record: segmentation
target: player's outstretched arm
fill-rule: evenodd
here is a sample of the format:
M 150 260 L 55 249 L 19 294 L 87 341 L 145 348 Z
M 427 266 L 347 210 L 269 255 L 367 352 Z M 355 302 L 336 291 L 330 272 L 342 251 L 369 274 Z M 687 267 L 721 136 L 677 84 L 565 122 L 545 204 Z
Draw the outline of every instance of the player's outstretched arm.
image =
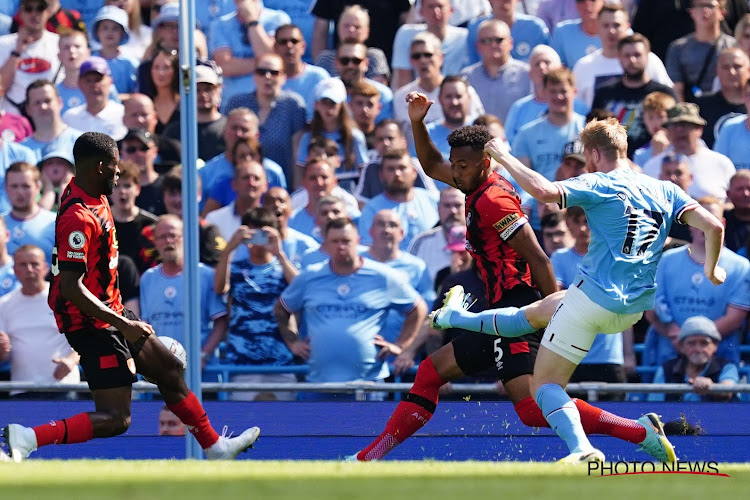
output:
M 118 314 L 108 307 L 89 291 L 83 283 L 83 270 L 60 270 L 59 274 L 61 295 L 79 309 L 82 313 L 108 323 L 118 329 L 129 342 L 135 343 L 148 336 L 154 334 L 153 326 L 141 321 L 132 321 Z
M 697 208 L 684 212 L 681 218 L 682 222 L 701 230 L 705 236 L 706 258 L 704 265 L 704 272 L 706 276 L 714 285 L 718 285 L 724 282 L 726 278 L 726 273 L 724 269 L 718 266 L 718 261 L 723 244 L 724 234 L 724 225 L 714 216 L 702 207 L 698 206 Z
M 408 104 L 408 112 L 412 127 L 415 147 L 419 161 L 425 172 L 432 178 L 446 183 L 451 186 L 456 187 L 453 180 L 450 164 L 445 161 L 442 155 L 430 138 L 425 124 L 424 119 L 431 106 L 435 102 L 429 100 L 426 95 L 416 92 L 411 92 L 405 97 Z
M 543 203 L 559 203 L 561 200 L 561 196 L 557 188 L 553 183 L 540 174 L 532 170 L 524 165 L 510 153 L 506 144 L 500 140 L 496 138 L 487 143 L 485 150 L 494 160 L 501 164 L 516 181 L 523 190 L 527 192 L 537 200 Z

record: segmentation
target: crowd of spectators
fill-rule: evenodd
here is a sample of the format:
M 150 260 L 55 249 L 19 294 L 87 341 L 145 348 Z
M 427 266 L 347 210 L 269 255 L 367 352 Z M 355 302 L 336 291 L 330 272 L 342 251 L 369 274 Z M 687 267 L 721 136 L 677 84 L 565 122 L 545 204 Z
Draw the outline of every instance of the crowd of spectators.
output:
M 696 388 L 685 400 L 708 399 L 707 386 L 739 382 L 750 359 L 747 321 L 750 299 L 750 6 L 739 0 L 195 0 L 196 98 L 199 228 L 183 228 L 180 107 L 179 4 L 173 0 L 7 0 L 0 5 L 0 380 L 48 383 L 78 381 L 77 355 L 56 331 L 46 301 L 46 272 L 55 266 L 54 223 L 61 192 L 74 176 L 73 143 L 85 131 L 105 132 L 119 142 L 120 180 L 110 199 L 119 241 L 121 290 L 127 305 L 161 333 L 183 342 L 183 233 L 198 229 L 200 252 L 200 311 L 203 367 L 228 367 L 234 382 L 294 382 L 298 377 L 283 368 L 307 362 L 310 382 L 381 381 L 402 373 L 454 335 L 429 329 L 425 317 L 452 284 L 461 283 L 484 303 L 476 270 L 465 244 L 464 193 L 427 177 L 416 159 L 405 96 L 416 90 L 434 101 L 426 117 L 429 135 L 448 162 L 447 135 L 465 125 L 478 124 L 507 141 L 518 160 L 554 181 L 585 173 L 586 159 L 577 135 L 591 117 L 615 116 L 627 128 L 631 167 L 680 186 L 727 225 L 720 265 L 728 271 L 725 284 L 713 287 L 702 275 L 703 233 L 673 226 L 657 276 L 657 305 L 633 330 L 599 337 L 572 381 L 689 382 Z M 568 288 L 589 243 L 589 230 L 582 209 L 541 205 L 519 190 L 525 214 L 551 261 L 560 289 Z M 318 399 L 321 394 L 237 393 L 234 399 Z M 263 375 L 232 368 L 248 366 L 276 367 Z

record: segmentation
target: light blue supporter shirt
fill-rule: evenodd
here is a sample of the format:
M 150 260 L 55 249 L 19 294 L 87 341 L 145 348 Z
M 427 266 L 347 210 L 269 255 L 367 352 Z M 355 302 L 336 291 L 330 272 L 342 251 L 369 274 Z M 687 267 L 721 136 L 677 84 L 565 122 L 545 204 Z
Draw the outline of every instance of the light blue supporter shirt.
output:
M 513 25 L 510 29 L 513 42 L 513 48 L 510 55 L 514 58 L 521 61 L 528 62 L 532 50 L 538 45 L 542 44 L 549 45 L 550 41 L 550 36 L 548 28 L 542 20 L 537 17 L 517 12 L 514 14 L 514 21 Z M 468 25 L 468 36 L 467 41 L 470 64 L 478 62 L 481 60 L 480 56 L 476 47 L 478 35 L 479 26 L 483 21 L 494 18 L 489 14 L 471 21 Z
M 239 20 L 235 11 L 213 21 L 210 26 L 209 47 L 209 53 L 212 58 L 217 50 L 229 49 L 235 58 L 254 58 L 255 54 L 245 30 Z M 250 86 L 254 84 L 253 75 L 249 73 L 244 75 L 232 76 L 224 76 L 223 83 L 222 102 L 226 103 L 235 95 L 248 92 Z M 258 20 L 269 37 L 273 37 L 277 27 L 291 22 L 289 16 L 284 12 L 263 7 Z
M 446 35 L 442 42 L 442 47 L 444 58 L 442 69 L 443 75 L 459 74 L 462 68 L 468 66 L 468 48 L 467 44 L 468 30 L 464 28 L 447 25 Z M 409 59 L 411 43 L 414 37 L 419 33 L 427 30 L 427 24 L 406 24 L 399 27 L 394 39 L 391 66 L 393 70 L 400 69 L 413 70 Z M 378 27 L 371 27 L 372 30 Z
M 297 93 L 304 99 L 306 107 L 306 117 L 307 121 L 311 121 L 314 114 L 315 92 L 315 88 L 320 81 L 330 77 L 329 73 L 323 68 L 311 64 L 307 64 L 304 70 L 301 74 L 291 78 L 287 78 L 286 82 L 282 88 L 285 90 Z
M 589 351 L 580 364 L 624 364 L 624 358 L 622 332 L 613 334 L 598 334 L 595 339 Z M 567 289 L 575 284 L 575 277 L 578 273 L 583 257 L 573 247 L 557 250 L 550 257 L 556 279 L 563 289 Z
M 184 273 L 173 276 L 166 275 L 161 264 L 143 272 L 140 283 L 140 315 L 142 319 L 152 325 L 157 335 L 172 337 L 184 345 L 186 341 L 184 333 L 184 295 L 186 288 Z M 227 314 L 227 307 L 221 297 L 214 292 L 214 270 L 204 264 L 198 263 L 199 280 L 200 312 L 200 339 L 201 345 L 205 344 L 211 330 L 213 321 Z
M 558 23 L 553 31 L 551 42 L 551 47 L 560 55 L 561 61 L 567 68 L 573 68 L 578 60 L 587 55 L 601 48 L 601 41 L 598 34 L 589 35 L 582 29 L 582 23 L 580 19 L 565 21 Z
M 322 235 L 320 231 L 316 231 L 315 216 L 308 211 L 306 205 L 293 213 L 289 219 L 288 223 L 289 227 L 295 229 L 295 230 L 312 238 L 318 243 L 322 243 Z
M 222 153 L 208 161 L 203 167 L 198 170 L 198 174 L 201 179 L 202 187 L 202 196 L 200 206 L 201 210 L 207 199 L 213 195 L 219 196 L 215 200 L 222 203 L 227 200 L 226 205 L 232 202 L 236 196 L 231 186 L 231 181 L 234 175 L 234 167 L 231 162 L 227 159 L 224 153 Z M 262 164 L 265 170 L 269 188 L 276 186 L 286 188 L 286 180 L 282 168 L 277 164 L 268 158 L 264 158 Z
M 48 264 L 51 263 L 53 249 L 55 245 L 55 225 L 56 213 L 39 207 L 39 212 L 35 215 L 27 219 L 21 220 L 17 219 L 9 212 L 2 214 L 8 231 L 10 236 L 6 244 L 9 255 L 13 255 L 20 246 L 27 244 L 32 244 L 38 246 L 44 251 Z
M 533 93 L 515 101 L 509 108 L 504 124 L 505 126 L 506 137 L 509 143 L 512 144 L 518 132 L 522 127 L 535 120 L 542 117 L 548 111 L 548 103 L 536 100 Z M 586 103 L 576 98 L 574 104 L 574 112 L 584 116 L 589 112 L 589 108 Z
M 561 127 L 554 126 L 545 116 L 533 121 L 520 129 L 512 144 L 513 155 L 519 158 L 526 157 L 530 159 L 532 169 L 541 174 L 550 181 L 554 180 L 558 168 L 562 161 L 564 148 L 567 143 L 578 138 L 585 125 L 585 117 L 574 113 L 569 122 Z
M 430 275 L 424 260 L 407 252 L 402 252 L 394 259 L 382 263 L 388 266 L 396 272 L 401 274 L 401 279 L 407 282 L 420 294 L 427 304 L 432 304 L 436 298 L 436 294 L 433 285 L 433 281 Z M 381 335 L 390 342 L 394 342 L 400 334 L 404 321 L 404 316 L 391 309 L 388 315 L 385 328 L 381 331 Z M 369 251 L 362 253 L 363 257 L 374 260 Z
M 399 246 L 402 251 L 406 251 L 415 237 L 422 232 L 432 228 L 439 220 L 437 209 L 437 198 L 433 193 L 422 188 L 413 188 L 414 195 L 411 200 L 404 202 L 398 202 L 390 199 L 384 192 L 373 198 L 363 207 L 358 226 L 361 241 L 362 245 L 370 245 L 372 241 L 369 231 L 374 217 L 380 210 L 387 209 L 393 210 L 399 216 L 404 233 L 404 237 Z
M 738 255 L 727 248 L 722 248 L 718 264 L 726 270 L 727 278 L 722 285 L 714 285 L 708 281 L 703 272 L 703 264 L 696 262 L 688 253 L 686 246 L 665 251 L 656 271 L 656 313 L 663 322 L 673 322 L 679 326 L 689 317 L 700 315 L 715 320 L 725 315 L 729 305 L 748 311 L 750 307 L 750 261 Z M 720 342 L 717 355 L 739 363 L 739 332 L 733 332 Z M 668 338 L 659 335 L 657 351 L 662 359 L 677 356 Z
M 254 264 L 249 259 L 232 262 L 230 270 L 230 320 L 227 341 L 228 346 L 226 359 L 229 363 L 248 365 L 287 365 L 292 363 L 293 356 L 282 339 L 278 327 L 273 310 L 275 304 L 281 294 L 288 286 L 280 263 L 275 259 L 269 263 L 261 265 Z
M 118 93 L 130 93 L 135 92 L 137 80 L 136 76 L 140 61 L 121 54 L 113 59 L 106 59 L 109 66 L 114 86 Z M 101 56 L 100 51 L 93 51 L 92 56 Z
M 368 162 L 367 148 L 366 139 L 364 135 L 360 130 L 356 128 L 352 130 L 353 147 L 354 161 L 355 165 L 362 165 Z M 296 161 L 298 165 L 304 165 L 307 157 L 310 138 L 310 133 L 306 132 L 301 135 L 298 147 Z M 339 154 L 344 164 L 345 158 L 345 154 L 339 131 L 331 132 L 323 132 L 323 136 L 329 139 L 336 141 L 339 147 Z
M 747 126 L 747 115 L 740 115 L 727 120 L 721 128 L 714 144 L 713 150 L 728 157 L 737 169 L 746 168 L 750 168 L 750 131 Z
M 609 311 L 620 314 L 632 314 L 652 309 L 654 305 L 656 268 L 662 252 L 664 242 L 674 221 L 679 221 L 684 211 L 698 207 L 697 203 L 673 183 L 657 180 L 629 169 L 620 168 L 607 174 L 600 173 L 584 174 L 575 178 L 555 183 L 561 194 L 561 208 L 580 205 L 586 213 L 591 236 L 588 252 L 584 257 L 575 281 L 582 280 L 581 290 L 593 301 Z
M 416 305 L 420 294 L 388 266 L 365 258 L 360 269 L 348 275 L 338 275 L 332 271 L 328 262 L 317 264 L 300 273 L 281 295 L 281 304 L 289 312 L 302 312 L 302 321 L 306 329 L 311 345 L 311 355 L 308 361 L 311 370 L 307 380 L 311 382 L 339 382 L 359 380 L 378 380 L 386 378 L 389 374 L 388 365 L 375 358 L 380 349 L 373 343 L 374 336 L 382 331 L 386 323 L 389 310 L 393 309 L 402 315 L 408 314 Z
M 35 139 L 33 135 L 26 138 L 20 143 L 33 151 L 36 156 L 36 160 L 34 164 L 38 163 L 46 154 L 52 151 L 66 151 L 72 159 L 73 155 L 73 147 L 76 141 L 84 132 L 67 126 L 60 135 L 51 141 L 47 142 L 41 142 Z

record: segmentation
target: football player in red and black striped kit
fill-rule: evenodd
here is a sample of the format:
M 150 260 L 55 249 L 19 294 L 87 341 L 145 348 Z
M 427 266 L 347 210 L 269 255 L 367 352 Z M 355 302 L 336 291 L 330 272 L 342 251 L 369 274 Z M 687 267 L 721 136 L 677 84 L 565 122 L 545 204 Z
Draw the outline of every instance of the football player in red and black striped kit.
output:
M 492 170 L 490 157 L 484 153 L 484 145 L 493 138 L 485 128 L 477 126 L 463 127 L 452 132 L 448 137 L 451 160 L 447 163 L 428 135 L 424 119 L 432 103 L 424 94 L 412 92 L 407 97 L 417 156 L 425 172 L 435 179 L 457 188 L 466 194 L 467 249 L 474 259 L 484 282 L 490 308 L 519 307 L 530 304 L 558 290 L 551 263 L 539 245 L 526 217 L 521 210 L 519 197 L 508 181 Z M 384 430 L 371 444 L 350 458 L 362 461 L 378 460 L 427 423 L 435 411 L 440 387 L 451 380 L 494 367 L 508 394 L 521 421 L 526 425 L 536 427 L 549 427 L 530 390 L 534 362 L 541 338 L 541 331 L 516 338 L 496 337 L 474 332 L 467 332 L 441 348 L 420 363 L 413 386 L 393 413 Z M 606 434 L 638 444 L 645 439 L 645 429 L 634 420 L 626 419 L 592 406 L 581 400 L 574 400 L 579 411 L 584 429 L 589 434 Z
M 5 441 L 13 459 L 20 462 L 41 445 L 82 443 L 96 437 L 112 437 L 123 433 L 129 428 L 131 408 L 131 384 L 137 380 L 136 373 L 140 373 L 156 383 L 169 409 L 182 420 L 204 450 L 208 459 L 232 459 L 252 445 L 259 435 L 259 429 L 254 427 L 233 438 L 220 437 L 212 427 L 200 402 L 184 383 L 182 364 L 157 338 L 152 327 L 123 307 L 118 286 L 118 245 L 111 210 L 106 196 L 111 194 L 119 175 L 119 153 L 115 141 L 105 134 L 86 132 L 76 141 L 73 149 L 76 175 L 63 192 L 56 222 L 49 303 L 61 332 L 81 357 L 81 363 L 94 399 L 95 410 L 32 428 L 13 423 L 4 428 Z

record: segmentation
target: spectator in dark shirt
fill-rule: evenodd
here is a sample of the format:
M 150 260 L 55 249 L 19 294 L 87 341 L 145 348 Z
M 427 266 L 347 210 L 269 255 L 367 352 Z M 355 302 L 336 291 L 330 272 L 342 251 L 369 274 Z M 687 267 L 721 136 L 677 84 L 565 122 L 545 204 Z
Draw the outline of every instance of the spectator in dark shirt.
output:
M 120 156 L 122 160 L 131 160 L 139 167 L 139 177 L 140 193 L 136 199 L 136 206 L 148 211 L 157 216 L 164 214 L 165 210 L 161 194 L 161 181 L 159 174 L 155 171 L 154 164 L 159 152 L 155 136 L 144 129 L 130 129 L 122 141 L 120 147 Z

